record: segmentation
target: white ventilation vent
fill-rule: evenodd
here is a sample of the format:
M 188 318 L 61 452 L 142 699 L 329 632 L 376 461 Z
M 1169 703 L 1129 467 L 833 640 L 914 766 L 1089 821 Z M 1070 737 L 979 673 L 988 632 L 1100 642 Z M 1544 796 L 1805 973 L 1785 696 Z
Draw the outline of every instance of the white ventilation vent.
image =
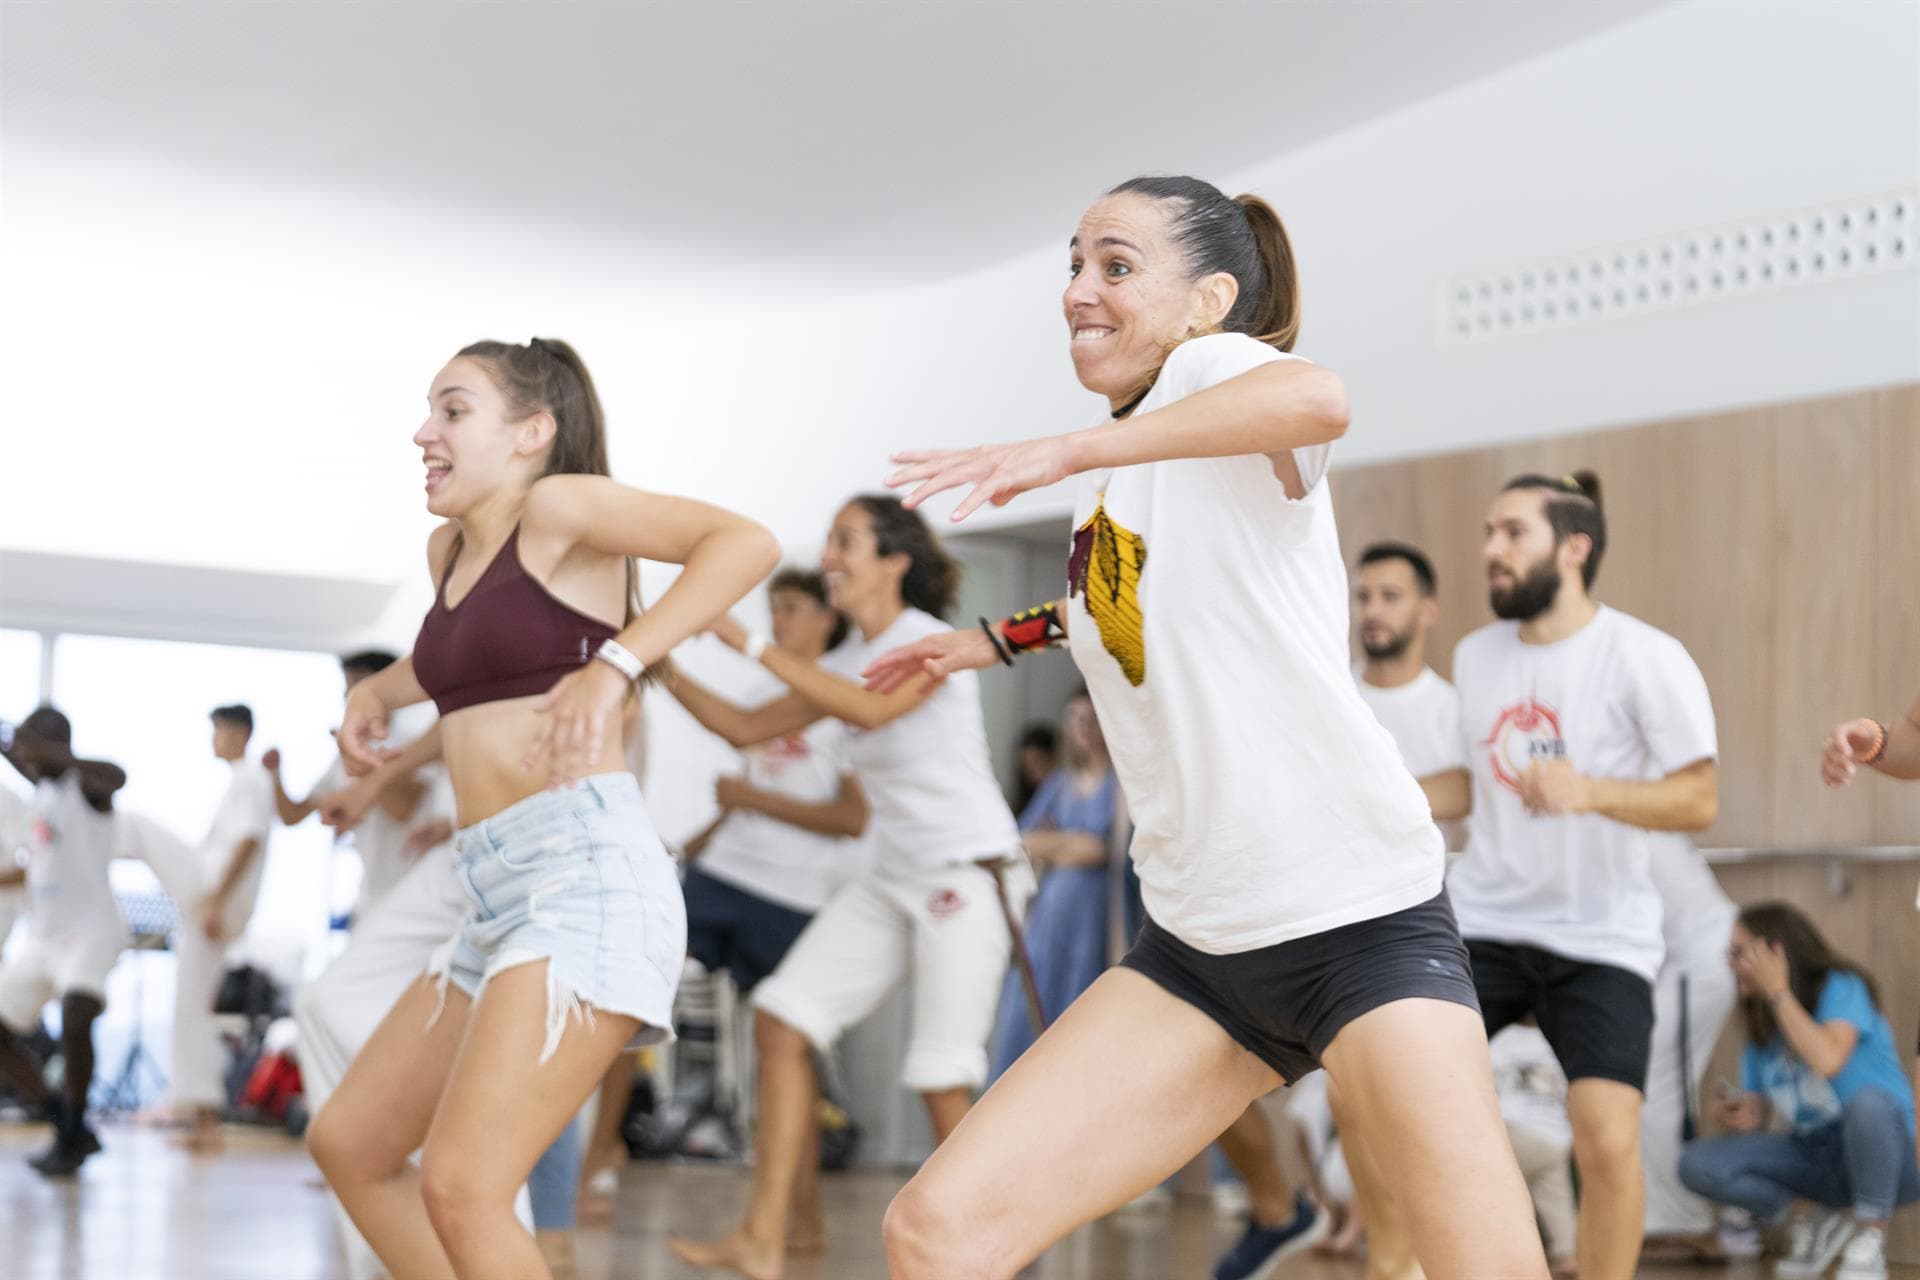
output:
M 1442 346 L 1474 345 L 1616 320 L 1673 308 L 1713 305 L 1735 299 L 1912 268 L 1920 261 L 1920 192 L 1908 191 L 1718 226 L 1453 278 L 1446 282 L 1440 310 Z

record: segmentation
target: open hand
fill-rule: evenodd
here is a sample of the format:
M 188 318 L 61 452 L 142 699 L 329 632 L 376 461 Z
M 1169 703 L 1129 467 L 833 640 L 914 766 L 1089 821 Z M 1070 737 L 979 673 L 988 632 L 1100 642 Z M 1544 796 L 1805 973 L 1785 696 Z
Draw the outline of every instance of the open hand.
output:
M 596 660 L 561 678 L 533 709 L 546 719 L 523 758 L 522 769 L 533 773 L 545 763 L 551 788 L 563 788 L 580 780 L 598 766 L 609 724 L 617 723 L 631 684 L 612 666 Z
M 1053 484 L 1076 472 L 1068 436 L 1057 436 L 1010 444 L 982 446 L 963 450 L 910 451 L 893 454 L 891 461 L 901 465 L 884 482 L 891 488 L 917 485 L 902 502 L 910 510 L 940 492 L 968 484 L 974 486 L 949 517 L 957 523 L 986 503 L 1002 507 L 1017 495 Z
M 942 632 L 880 655 L 863 672 L 867 689 L 886 695 L 900 688 L 918 673 L 927 677 L 926 691 L 955 671 L 989 668 L 1001 659 L 983 630 L 973 629 Z
M 1757 938 L 1730 951 L 1730 964 L 1736 976 L 1747 990 L 1771 1000 L 1789 989 L 1789 966 L 1783 947 L 1778 943 Z

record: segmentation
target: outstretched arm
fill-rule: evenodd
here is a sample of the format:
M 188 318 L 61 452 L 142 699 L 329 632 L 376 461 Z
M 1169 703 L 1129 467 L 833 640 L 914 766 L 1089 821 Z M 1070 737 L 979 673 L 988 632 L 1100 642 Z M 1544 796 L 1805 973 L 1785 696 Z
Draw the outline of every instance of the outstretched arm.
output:
M 1180 458 L 1228 457 L 1251 454 L 1278 455 L 1339 439 L 1349 425 L 1346 389 L 1336 374 L 1296 358 L 1265 363 L 1150 412 L 1066 434 L 1011 444 L 954 450 L 904 452 L 893 457 L 902 467 L 887 478 L 889 487 L 915 486 L 904 502 L 911 509 L 941 491 L 972 485 L 950 518 L 957 522 L 987 503 L 1002 507 L 1020 493 L 1047 486 L 1081 472 Z

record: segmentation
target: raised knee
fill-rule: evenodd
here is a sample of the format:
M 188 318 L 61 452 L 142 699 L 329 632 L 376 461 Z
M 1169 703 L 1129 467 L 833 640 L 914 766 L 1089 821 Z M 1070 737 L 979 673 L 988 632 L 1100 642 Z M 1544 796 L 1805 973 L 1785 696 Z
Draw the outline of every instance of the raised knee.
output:
M 421 1195 L 436 1232 L 448 1245 L 465 1236 L 467 1227 L 478 1217 L 486 1216 L 503 1206 L 510 1212 L 514 1189 L 501 1192 L 484 1174 L 470 1155 L 435 1151 L 430 1146 L 421 1159 Z
M 1849 1131 L 1856 1133 L 1871 1132 L 1890 1126 L 1896 1117 L 1901 1117 L 1901 1108 L 1889 1092 L 1875 1087 L 1867 1087 L 1856 1090 L 1842 1105 L 1842 1121 Z M 1899 1121 L 1904 1126 L 1904 1118 Z
M 346 1181 L 364 1180 L 376 1171 L 368 1157 L 370 1145 L 363 1134 L 358 1133 L 337 1108 L 324 1106 L 309 1122 L 305 1135 L 307 1150 L 329 1183 L 337 1186 Z
M 1638 1124 L 1610 1118 L 1604 1122 L 1591 1125 L 1576 1134 L 1575 1157 L 1583 1179 L 1592 1182 L 1636 1179 L 1640 1176 L 1641 1138 Z
M 960 1274 L 984 1277 L 1005 1277 L 1013 1274 L 984 1224 L 970 1221 L 951 1198 L 930 1188 L 922 1177 L 913 1179 L 893 1198 L 883 1218 L 883 1239 L 891 1273 L 902 1280 L 914 1280 L 919 1276 Z
M 1718 1179 L 1715 1175 L 1716 1165 L 1709 1156 L 1704 1140 L 1694 1140 L 1683 1144 L 1678 1163 L 1678 1176 L 1683 1186 L 1697 1194 L 1712 1199 L 1718 1188 Z

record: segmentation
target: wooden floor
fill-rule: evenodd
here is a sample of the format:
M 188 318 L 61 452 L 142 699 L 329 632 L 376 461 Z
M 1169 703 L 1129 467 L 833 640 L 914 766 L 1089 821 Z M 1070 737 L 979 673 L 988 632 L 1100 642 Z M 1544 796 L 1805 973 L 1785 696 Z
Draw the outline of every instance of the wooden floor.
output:
M 296 1143 L 274 1135 L 233 1129 L 225 1156 L 195 1158 L 174 1150 L 156 1133 L 124 1127 L 103 1131 L 106 1148 L 73 1183 L 48 1183 L 21 1162 L 44 1141 L 43 1130 L 0 1128 L 0 1280 L 345 1280 L 330 1213 L 313 1169 Z M 580 1280 L 689 1280 L 697 1274 L 674 1260 L 664 1245 L 667 1231 L 713 1232 L 734 1221 L 746 1194 L 746 1177 L 739 1169 L 635 1164 L 624 1175 L 613 1229 L 583 1230 L 578 1243 Z M 1025 1274 L 1033 1280 L 1206 1280 L 1214 1257 L 1236 1235 L 1234 1223 L 1203 1206 L 1179 1204 L 1129 1210 L 1083 1230 L 1056 1248 Z M 899 1179 L 891 1174 L 862 1173 L 829 1178 L 824 1193 L 835 1246 L 826 1258 L 790 1267 L 791 1280 L 886 1280 L 876 1224 Z M 1277 1280 L 1360 1280 L 1357 1264 L 1308 1258 L 1281 1270 Z M 1644 1270 L 1643 1277 L 1757 1280 L 1768 1273 L 1755 1263 L 1724 1269 Z M 1894 1268 L 1895 1280 L 1920 1280 L 1920 1268 Z

